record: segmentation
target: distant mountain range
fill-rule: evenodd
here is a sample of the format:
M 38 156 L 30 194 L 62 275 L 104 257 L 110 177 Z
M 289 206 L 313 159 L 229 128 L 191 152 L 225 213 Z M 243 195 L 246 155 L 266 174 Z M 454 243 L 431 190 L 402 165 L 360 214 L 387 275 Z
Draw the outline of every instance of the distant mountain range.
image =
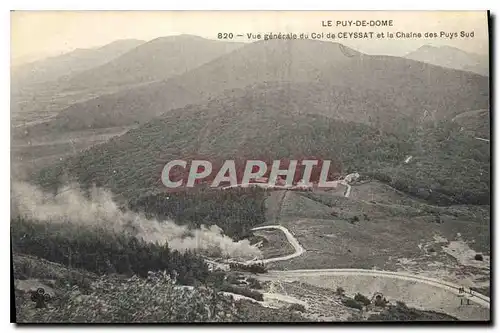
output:
M 148 42 L 132 40 L 125 40 L 117 41 L 97 49 L 79 50 L 57 57 L 50 58 L 12 69 L 11 82 L 11 108 L 14 113 L 20 112 L 33 113 L 49 112 L 53 114 L 70 105 L 84 101 L 94 97 L 132 88 L 136 88 L 140 85 L 168 79 L 174 76 L 183 74 L 220 56 L 241 47 L 242 43 L 216 41 L 190 35 L 181 35 L 158 38 Z
M 483 132 L 488 127 L 480 125 L 489 113 L 475 111 L 489 109 L 489 81 L 487 77 L 468 71 L 447 68 L 401 57 L 366 55 L 337 43 L 308 40 L 274 40 L 243 44 L 214 41 L 185 35 L 155 39 L 95 67 L 56 80 L 60 93 L 89 89 L 99 92 L 115 86 L 116 91 L 68 106 L 48 121 L 21 129 L 32 140 L 44 135 L 57 133 L 63 136 L 73 131 L 113 128 L 134 128 L 101 144 L 88 148 L 37 173 L 38 182 L 45 186 L 54 186 L 66 176 L 83 185 L 107 186 L 125 200 L 164 190 L 159 177 L 163 167 L 170 159 L 204 157 L 216 162 L 230 158 L 257 158 L 274 159 L 313 156 L 334 161 L 343 172 L 362 171 L 399 189 L 437 203 L 484 203 L 489 201 L 489 149 L 487 144 L 470 136 L 475 130 Z M 411 163 L 404 162 L 408 155 L 413 157 Z
M 183 74 L 207 62 L 241 47 L 243 43 L 230 42 L 231 43 L 205 39 L 197 36 L 187 35 L 181 35 L 158 38 L 143 44 L 116 58 L 106 63 L 73 76 L 60 83 L 70 90 L 85 89 L 89 87 L 110 86 L 118 86 L 130 84 L 137 84 L 167 79 L 176 75 Z
M 297 40 L 293 41 L 265 41 L 248 44 L 191 70 L 164 81 L 160 81 L 96 98 L 82 103 L 75 104 L 60 112 L 52 121 L 31 127 L 29 131 L 34 134 L 95 128 L 126 126 L 142 123 L 173 109 L 215 98 L 222 94 L 230 95 L 231 91 L 266 83 L 280 83 L 278 93 L 284 94 L 282 108 L 294 108 L 299 112 L 312 112 L 334 118 L 389 127 L 395 120 L 403 120 L 399 126 L 411 126 L 428 110 L 437 110 L 433 119 L 437 120 L 454 116 L 460 112 L 488 107 L 488 78 L 473 73 L 448 69 L 399 57 L 366 55 L 331 42 Z M 107 72 L 106 65 L 99 71 Z M 315 90 L 308 89 L 308 85 L 314 86 Z M 129 58 L 129 53 L 119 59 Z M 302 86 L 298 90 L 296 84 Z
M 12 85 L 14 89 L 21 86 L 45 83 L 55 80 L 61 77 L 66 76 L 101 65 L 123 54 L 140 45 L 145 42 L 140 40 L 131 39 L 129 40 L 119 40 L 98 48 L 88 49 L 80 49 L 58 56 L 46 58 L 41 60 L 16 66 L 11 69 Z
M 407 54 L 404 58 L 420 61 L 439 66 L 455 69 L 473 72 L 485 76 L 489 75 L 489 63 L 488 56 L 471 53 L 449 46 L 443 46 L 437 47 L 428 45 L 424 45 L 418 49 Z
M 402 190 L 437 203 L 485 203 L 489 197 L 489 146 L 469 136 L 446 117 L 431 123 L 422 123 L 415 119 L 398 115 L 398 108 L 403 107 L 417 113 L 424 99 L 414 95 L 414 100 L 401 98 L 399 93 L 377 95 L 373 91 L 316 83 L 298 83 L 268 82 L 239 89 L 233 89 L 199 103 L 171 110 L 122 135 L 80 153 L 42 171 L 38 176 L 39 183 L 46 186 L 56 184 L 65 175 L 81 184 L 110 187 L 115 194 L 126 200 L 166 190 L 159 180 L 163 166 L 172 159 L 208 159 L 214 163 L 220 163 L 225 159 L 262 159 L 266 160 L 312 156 L 331 160 L 341 172 L 357 171 L 367 173 Z M 369 119 L 379 115 L 385 122 L 384 127 Z M 403 162 L 407 155 L 413 156 L 414 163 L 407 165 Z M 455 111 L 445 108 L 443 115 L 454 115 Z M 451 93 L 440 91 L 441 97 Z M 473 108 L 478 99 L 467 106 Z M 358 110 L 361 117 L 355 118 Z M 414 126 L 404 126 L 405 122 Z

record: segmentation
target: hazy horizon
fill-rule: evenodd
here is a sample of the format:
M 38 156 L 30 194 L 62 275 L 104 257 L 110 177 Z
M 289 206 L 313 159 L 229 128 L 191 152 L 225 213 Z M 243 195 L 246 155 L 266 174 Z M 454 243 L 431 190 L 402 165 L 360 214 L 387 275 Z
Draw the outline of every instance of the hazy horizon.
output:
M 101 47 L 118 40 L 133 39 L 148 41 L 158 38 L 186 34 L 217 40 L 217 32 L 249 33 L 308 32 L 352 32 L 361 31 L 392 32 L 469 31 L 475 31 L 475 37 L 467 39 L 385 39 L 327 40 L 340 43 L 367 54 L 402 56 L 424 45 L 441 46 L 451 46 L 467 52 L 485 55 L 489 54 L 489 41 L 486 11 L 457 12 L 443 11 L 386 12 L 314 11 L 301 12 L 279 11 L 254 12 L 212 11 L 168 11 L 135 12 L 127 11 L 12 11 L 11 15 L 11 61 L 15 65 L 34 61 L 71 52 L 77 49 L 88 49 Z M 333 27 L 322 27 L 322 21 L 333 20 L 359 20 L 393 20 L 394 27 L 337 28 Z M 240 37 L 231 41 L 238 42 L 252 42 Z
M 56 54 L 49 54 L 37 56 L 30 55 L 24 56 L 20 58 L 15 59 L 11 59 L 12 65 L 17 66 L 31 63 L 44 60 L 49 58 L 56 57 L 70 53 L 79 50 L 89 50 L 102 48 L 115 42 L 123 41 L 128 40 L 135 40 L 134 38 L 124 39 L 119 39 L 111 41 L 108 43 L 100 45 L 87 48 L 77 48 Z M 454 46 L 446 45 L 436 45 L 432 43 L 425 43 L 414 49 L 404 53 L 396 56 L 403 56 L 424 46 L 430 46 L 438 48 L 443 47 L 449 47 L 464 51 L 473 54 L 482 55 L 486 56 L 489 54 L 481 54 L 464 50 L 460 48 Z M 150 42 L 154 40 L 159 38 L 172 37 L 184 35 L 187 35 L 195 37 L 199 37 L 210 40 L 219 40 L 217 39 L 212 39 L 190 34 L 179 34 L 177 35 L 161 36 L 154 38 L 150 40 L 144 40 L 144 43 Z M 258 41 L 225 41 L 227 42 L 241 43 L 250 44 Z M 348 46 L 348 43 L 338 41 L 318 40 L 318 41 L 339 43 Z M 371 55 L 389 55 L 384 53 L 371 53 Z M 358 51 L 363 52 L 355 47 L 349 46 Z

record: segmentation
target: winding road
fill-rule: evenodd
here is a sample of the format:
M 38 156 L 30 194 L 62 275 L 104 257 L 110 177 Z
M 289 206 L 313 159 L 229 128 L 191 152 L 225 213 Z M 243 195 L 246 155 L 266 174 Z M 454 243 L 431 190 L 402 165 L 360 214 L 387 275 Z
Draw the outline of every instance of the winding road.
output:
M 345 186 L 346 186 L 346 191 L 344 193 L 344 197 L 349 197 L 351 192 L 351 185 L 350 185 L 346 182 L 344 181 L 342 181 L 339 183 Z
M 309 269 L 307 270 L 271 271 L 261 275 L 264 278 L 276 279 L 318 276 L 369 276 L 391 278 L 422 283 L 443 289 L 453 293 L 458 296 L 462 296 L 477 304 L 489 309 L 490 307 L 490 301 L 489 297 L 465 288 L 463 292 L 460 292 L 462 286 L 453 283 L 432 278 L 429 277 L 397 272 L 361 269 Z
M 285 235 L 288 241 L 293 247 L 295 251 L 294 253 L 285 256 L 266 259 L 261 259 L 257 262 L 266 263 L 288 260 L 299 256 L 303 254 L 305 250 L 298 241 L 288 229 L 282 226 L 278 225 L 271 225 L 269 226 L 264 226 L 251 229 L 254 231 L 266 229 L 278 229 L 282 231 Z M 255 262 L 255 260 L 247 262 L 248 263 Z
M 351 277 L 378 277 L 384 279 L 395 279 L 428 285 L 432 287 L 439 288 L 457 296 L 457 302 L 460 296 L 486 309 L 490 309 L 490 298 L 486 296 L 454 283 L 425 276 L 399 272 L 350 268 L 334 269 L 309 269 L 287 270 L 271 270 L 264 274 L 259 274 L 259 278 L 266 280 L 279 281 L 286 279 L 294 279 L 312 277 Z M 266 259 L 256 259 L 245 262 L 246 264 L 257 263 L 269 263 L 289 260 L 300 256 L 306 252 L 306 251 L 292 233 L 286 227 L 279 225 L 282 206 L 289 192 L 284 190 L 283 195 L 278 199 L 279 203 L 276 203 L 279 208 L 277 212 L 270 218 L 275 224 L 253 228 L 254 231 L 258 230 L 273 229 L 281 230 L 294 249 L 294 253 L 283 256 Z M 344 196 L 348 198 L 351 192 L 351 187 L 346 180 L 343 185 L 347 186 Z M 468 314 L 463 319 L 469 319 Z
M 486 308 L 490 309 L 490 298 L 482 294 L 469 290 L 465 290 L 462 286 L 449 282 L 428 277 L 398 272 L 361 269 L 306 269 L 298 270 L 276 271 L 271 270 L 268 273 L 259 275 L 264 278 L 275 279 L 320 276 L 350 276 L 368 276 L 392 278 L 422 283 L 443 289 L 453 293 L 458 296 L 462 296 Z M 292 259 L 301 255 L 306 251 L 288 229 L 280 225 L 270 225 L 255 228 L 251 230 L 276 229 L 281 230 L 285 235 L 287 239 L 294 248 L 295 252 L 285 256 L 259 260 L 252 260 L 245 263 L 260 262 L 267 263 Z

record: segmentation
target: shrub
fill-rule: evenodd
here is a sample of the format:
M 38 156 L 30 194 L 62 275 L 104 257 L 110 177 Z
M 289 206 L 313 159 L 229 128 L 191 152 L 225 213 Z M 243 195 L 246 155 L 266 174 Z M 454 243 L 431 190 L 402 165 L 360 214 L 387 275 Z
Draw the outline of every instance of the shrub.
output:
M 345 294 L 345 290 L 341 287 L 338 287 L 336 290 L 336 294 L 339 296 L 343 296 Z
M 211 288 L 198 288 L 188 289 L 175 285 L 167 272 L 160 272 L 151 275 L 146 279 L 135 276 L 128 279 L 116 279 L 110 276 L 102 276 L 93 284 L 91 292 L 87 295 L 83 295 L 77 290 L 67 290 L 46 309 L 42 311 L 35 309 L 29 298 L 20 293 L 16 292 L 16 313 L 18 322 L 27 323 L 155 323 L 181 322 L 185 323 L 196 322 L 227 322 L 270 321 L 281 322 L 286 314 L 279 310 L 267 308 L 263 311 L 258 311 L 261 306 L 251 304 L 247 301 L 235 301 L 230 297 L 225 296 Z M 291 320 L 301 320 L 300 316 L 296 313 Z
M 258 301 L 263 301 L 263 294 L 255 290 L 253 290 L 247 287 L 238 286 L 227 283 L 224 283 L 220 288 L 221 291 L 223 291 L 241 295 L 248 297 L 249 297 Z
M 388 301 L 384 298 L 380 297 L 376 297 L 374 303 L 375 306 L 381 307 L 385 307 L 388 303 Z
M 350 298 L 347 298 L 342 300 L 342 304 L 348 307 L 354 308 L 360 310 L 364 309 L 363 308 L 363 305 L 360 303 Z
M 248 264 L 238 263 L 230 263 L 229 265 L 231 269 L 236 270 L 246 271 L 254 273 L 266 273 L 267 269 L 264 263 L 259 262 L 259 263 Z
M 396 307 L 397 307 L 401 308 L 406 309 L 408 308 L 406 304 L 404 302 L 400 301 L 396 301 Z
M 215 288 L 222 286 L 226 277 L 226 276 L 225 272 L 221 271 L 213 271 L 212 273 L 211 271 L 206 281 L 207 285 L 209 285 Z
M 59 287 L 72 286 L 76 285 L 82 290 L 88 290 L 92 281 L 96 279 L 96 275 L 83 270 L 69 269 L 65 266 L 58 264 L 36 257 L 23 255 L 14 253 L 13 257 L 14 279 L 37 279 L 41 281 L 47 281 L 46 284 L 52 287 L 58 286 Z M 50 285 L 49 281 L 55 281 L 54 285 Z
M 432 311 L 425 311 L 407 307 L 403 302 L 397 302 L 396 306 L 389 306 L 380 313 L 373 314 L 367 319 L 370 321 L 424 321 L 432 322 L 433 321 L 453 321 L 458 320 L 457 318 L 450 316 L 446 314 Z
M 227 283 L 232 284 L 241 284 L 243 277 L 238 275 L 230 274 L 228 274 L 226 278 Z
M 474 259 L 479 261 L 483 261 L 483 257 L 482 254 L 476 254 L 474 257 Z
M 35 272 L 34 266 L 33 265 L 31 261 L 24 261 L 18 264 L 14 263 L 14 275 L 16 279 L 20 279 L 24 280 L 34 276 Z
M 354 298 L 354 300 L 361 303 L 366 306 L 367 304 L 368 306 L 371 302 L 370 299 L 360 293 L 357 293 Z
M 294 311 L 305 312 L 306 310 L 305 306 L 301 304 L 296 303 L 292 303 L 288 308 L 289 311 Z
M 262 289 L 262 285 L 259 280 L 256 279 L 252 277 L 248 277 L 247 280 L 248 284 L 249 282 L 249 287 L 253 289 Z

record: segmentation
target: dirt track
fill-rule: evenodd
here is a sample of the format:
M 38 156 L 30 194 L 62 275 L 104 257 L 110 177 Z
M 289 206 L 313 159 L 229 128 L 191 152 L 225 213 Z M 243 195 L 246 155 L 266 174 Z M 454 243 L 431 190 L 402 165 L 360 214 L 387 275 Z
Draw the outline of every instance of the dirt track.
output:
M 269 229 L 278 229 L 282 231 L 285 235 L 290 244 L 294 247 L 295 251 L 293 254 L 287 255 L 285 256 L 266 259 L 259 260 L 259 262 L 267 263 L 279 261 L 288 260 L 302 255 L 305 251 L 304 249 L 297 240 L 291 233 L 288 229 L 282 226 L 278 225 L 273 225 L 269 226 L 264 226 L 251 229 L 254 231 L 256 230 Z
M 361 275 L 394 278 L 411 281 L 416 281 L 447 290 L 458 296 L 463 296 L 471 301 L 479 304 L 484 307 L 489 308 L 490 299 L 488 297 L 468 289 L 461 293 L 460 290 L 461 286 L 448 282 L 428 277 L 409 274 L 405 273 L 362 269 L 310 269 L 306 270 L 272 271 L 265 275 L 260 276 L 274 278 L 281 277 L 285 278 L 292 277 L 312 276 L 353 275 Z M 255 228 L 252 230 L 271 229 L 278 229 L 284 232 L 287 239 L 294 248 L 296 252 L 285 256 L 260 260 L 265 263 L 277 261 L 288 260 L 302 255 L 305 251 L 298 241 L 288 229 L 279 225 L 273 225 Z
M 461 286 L 449 282 L 422 276 L 396 272 L 383 271 L 360 269 L 314 269 L 310 270 L 273 271 L 271 271 L 260 276 L 264 278 L 284 278 L 320 276 L 366 276 L 387 278 L 404 280 L 427 284 L 428 285 L 443 289 L 463 298 L 489 309 L 490 305 L 490 299 L 486 296 L 470 290 L 467 287 L 462 294 L 460 291 Z
M 332 289 L 340 285 L 353 288 L 352 293 L 360 292 L 369 294 L 375 292 L 381 291 L 395 299 L 403 301 L 409 305 L 423 309 L 444 312 L 463 320 L 489 320 L 490 298 L 469 289 L 461 290 L 461 286 L 449 282 L 427 277 L 398 272 L 382 271 L 362 269 L 308 269 L 306 270 L 276 271 L 270 271 L 266 274 L 259 275 L 259 279 L 266 280 L 297 280 Z M 261 260 L 265 263 L 287 260 L 300 256 L 305 251 L 298 241 L 288 229 L 279 225 L 271 225 L 256 228 L 253 230 L 268 229 L 278 229 L 284 232 L 287 239 L 296 251 L 292 254 L 280 257 Z
M 390 299 L 402 301 L 413 307 L 447 313 L 463 320 L 489 320 L 490 299 L 486 296 L 450 282 L 428 277 L 398 272 L 361 269 L 333 269 L 307 269 L 283 271 L 269 271 L 268 273 L 259 275 L 259 279 L 275 281 L 292 281 L 297 280 L 310 284 L 331 289 L 341 286 L 348 292 L 354 294 L 360 292 L 369 295 L 375 292 L 382 292 Z M 283 193 L 275 193 L 273 205 L 274 213 L 269 221 L 273 220 L 275 224 L 255 228 L 252 230 L 273 229 L 278 229 L 282 231 L 295 250 L 293 254 L 258 261 L 266 263 L 289 260 L 301 255 L 306 251 L 294 236 L 286 227 L 279 225 L 282 205 L 287 198 L 288 190 Z M 350 191 L 350 185 L 344 195 L 348 198 Z

